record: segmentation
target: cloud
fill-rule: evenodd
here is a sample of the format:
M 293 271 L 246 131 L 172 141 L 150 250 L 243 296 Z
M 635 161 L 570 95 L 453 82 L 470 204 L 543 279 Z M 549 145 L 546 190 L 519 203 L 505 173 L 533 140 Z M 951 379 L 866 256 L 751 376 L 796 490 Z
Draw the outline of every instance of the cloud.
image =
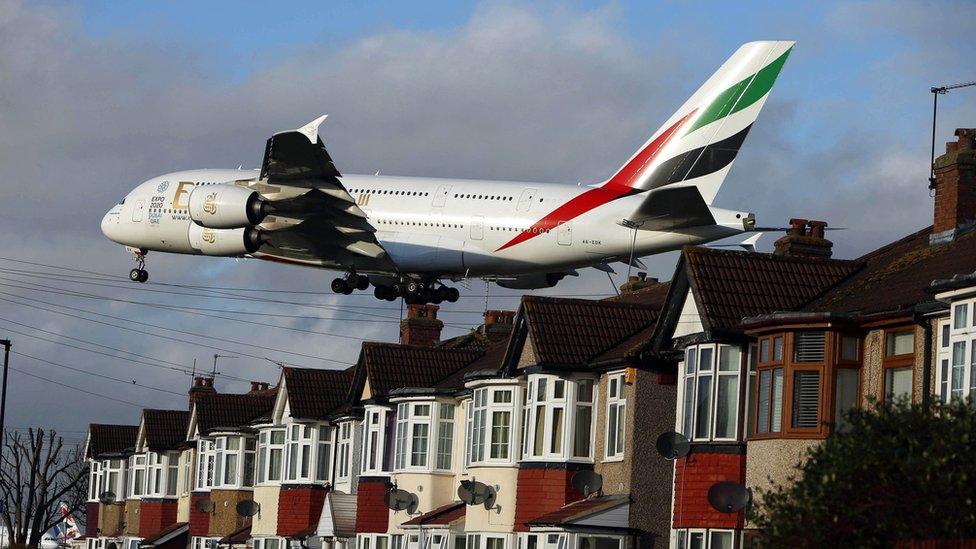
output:
M 259 165 L 265 139 L 273 132 L 298 126 L 325 111 L 331 115 L 321 132 L 341 171 L 578 183 L 598 182 L 618 167 L 707 75 L 688 68 L 719 64 L 733 48 L 712 36 L 690 44 L 683 29 L 672 25 L 655 40 L 627 34 L 624 9 L 527 8 L 506 4 L 482 4 L 461 27 L 434 32 L 387 30 L 344 43 L 297 46 L 242 77 L 231 79 L 214 70 L 206 41 L 165 42 L 127 35 L 90 36 L 80 27 L 80 8 L 0 0 L 0 157 L 5 179 L 0 191 L 3 256 L 123 275 L 129 266 L 123 253 L 98 233 L 100 215 L 142 179 L 182 168 Z M 839 4 L 819 22 L 784 16 L 783 24 L 816 42 L 805 51 L 802 43 L 781 78 L 805 81 L 828 79 L 833 69 L 861 74 L 827 95 L 797 87 L 775 90 L 720 195 L 719 205 L 756 210 L 763 224 L 783 224 L 791 216 L 820 217 L 851 229 L 836 236 L 838 253 L 847 258 L 928 223 L 926 93 L 916 114 L 902 115 L 916 99 L 892 92 L 885 78 L 895 73 L 900 88 L 926 86 L 928 76 L 956 74 L 967 28 L 952 22 L 934 38 L 914 3 L 887 15 L 879 4 Z M 127 331 L 0 301 L 0 316 L 99 343 L 207 370 L 215 353 L 263 356 L 303 364 L 331 365 L 270 348 L 353 361 L 359 347 L 354 341 L 136 305 L 0 286 L 0 290 L 208 336 L 246 341 L 246 346 L 211 340 L 223 352 L 191 344 L 201 338 L 131 323 Z M 217 298 L 212 292 L 154 285 L 143 287 L 74 285 L 66 272 L 0 261 L 0 285 L 15 279 L 118 299 L 206 308 L 197 312 L 314 331 L 395 340 L 399 310 L 369 299 L 227 291 Z M 153 281 L 235 288 L 264 287 L 326 290 L 331 274 L 250 261 L 153 255 L 149 258 Z M 43 423 L 81 429 L 87 421 L 134 421 L 134 410 L 20 377 L 12 397 L 11 424 Z M 23 351 L 183 393 L 189 380 L 167 372 L 18 336 L 14 344 Z M 18 367 L 88 389 L 156 406 L 182 406 L 181 398 L 93 379 L 17 358 Z M 221 370 L 243 378 L 274 379 L 276 367 L 258 357 L 220 360 Z M 478 322 L 481 300 L 475 297 L 442 311 L 452 335 Z M 563 282 L 554 293 L 606 293 L 610 282 L 596 271 Z M 828 57 L 847 47 L 871 48 L 867 38 L 896 28 L 882 48 L 845 66 Z M 654 274 L 666 278 L 673 272 L 675 253 L 649 259 Z M 950 104 L 945 113 L 957 119 L 975 114 L 964 105 Z M 267 313 L 368 320 L 361 322 L 271 316 Z M 513 306 L 517 301 L 493 296 L 491 306 Z M 478 296 L 484 286 L 474 280 L 466 294 Z M 152 293 L 147 288 L 193 294 Z M 32 273 L 10 274 L 16 266 Z

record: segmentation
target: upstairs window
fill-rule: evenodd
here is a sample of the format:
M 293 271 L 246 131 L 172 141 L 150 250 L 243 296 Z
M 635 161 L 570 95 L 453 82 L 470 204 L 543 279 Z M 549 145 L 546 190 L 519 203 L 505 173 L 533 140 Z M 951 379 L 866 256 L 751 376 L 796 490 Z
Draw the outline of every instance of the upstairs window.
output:
M 286 468 L 286 480 L 290 482 L 307 482 L 312 480 L 312 469 L 313 427 L 305 424 L 293 424 L 287 427 L 288 436 L 286 446 L 287 463 Z
M 348 480 L 351 468 L 350 464 L 352 457 L 353 425 L 353 421 L 346 421 L 339 424 L 338 430 L 336 474 L 337 480 Z
M 469 465 L 498 464 L 510 464 L 515 462 L 514 439 L 512 435 L 514 417 L 517 404 L 516 400 L 517 388 L 512 386 L 490 386 L 474 389 L 468 410 L 466 431 L 468 440 L 467 441 L 466 457 Z
M 147 459 L 146 454 L 136 454 L 129 458 L 131 477 L 129 488 L 129 496 L 135 498 L 139 498 L 146 494 L 146 475 Z
M 375 406 L 371 406 L 366 409 L 363 425 L 364 440 L 363 445 L 362 474 L 384 474 L 388 472 L 390 464 L 386 461 L 386 434 L 387 416 L 390 411 L 385 408 Z
M 887 330 L 885 334 L 885 353 L 882 365 L 884 373 L 884 395 L 885 403 L 903 399 L 911 399 L 913 382 L 913 370 L 915 347 L 914 328 Z
M 261 429 L 258 441 L 258 483 L 277 483 L 282 480 L 286 437 L 285 428 Z
M 525 394 L 523 425 L 523 460 L 592 461 L 592 448 L 580 438 L 593 432 L 593 380 L 586 378 L 567 378 L 546 374 L 531 374 L 528 378 Z
M 437 446 L 436 469 L 443 470 L 449 470 L 453 469 L 453 452 L 454 424 L 455 406 L 452 404 L 443 403 L 439 405 L 439 413 L 437 435 L 438 439 Z
M 783 354 L 784 335 L 777 335 L 761 338 L 759 343 L 758 386 L 756 432 L 760 434 L 771 433 L 778 433 L 782 431 L 782 414 L 784 383 Z
M 625 437 L 626 409 L 625 380 L 625 374 L 621 372 L 608 375 L 606 379 L 607 385 L 607 419 L 605 449 L 605 458 L 609 460 L 624 458 Z
M 736 440 L 739 423 L 739 390 L 742 373 L 742 354 L 738 345 L 708 344 L 687 347 L 685 351 L 685 360 L 681 373 L 681 405 L 678 423 L 683 434 L 690 439 L 703 441 L 712 440 Z
M 98 500 L 101 493 L 103 492 L 102 485 L 101 463 L 97 461 L 90 462 L 89 481 L 89 486 L 88 501 L 94 502 Z
M 331 473 L 332 437 L 332 428 L 328 426 L 320 426 L 318 430 L 317 445 L 316 480 L 323 482 L 329 482 Z

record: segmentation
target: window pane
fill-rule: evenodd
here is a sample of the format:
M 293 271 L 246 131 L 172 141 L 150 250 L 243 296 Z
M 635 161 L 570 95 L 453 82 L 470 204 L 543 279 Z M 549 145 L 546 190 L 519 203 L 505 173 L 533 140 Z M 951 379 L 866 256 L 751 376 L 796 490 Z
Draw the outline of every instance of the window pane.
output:
M 760 362 L 764 363 L 769 361 L 770 355 L 769 351 L 770 349 L 770 339 L 763 339 L 760 343 Z
M 563 423 L 564 410 L 561 408 L 554 408 L 552 411 L 552 418 L 551 429 L 552 437 L 550 447 L 550 453 L 562 453 Z
M 848 411 L 857 405 L 858 397 L 859 370 L 850 368 L 839 368 L 836 375 L 835 406 L 834 416 L 837 430 L 845 430 L 849 423 L 846 417 Z
M 886 356 L 892 356 L 908 354 L 914 352 L 914 332 L 910 330 L 905 331 L 886 333 Z
M 686 373 L 693 374 L 695 370 L 696 360 L 696 356 L 697 347 L 690 347 L 686 350 L 685 369 Z
M 773 351 L 773 361 L 779 361 L 783 359 L 783 338 L 781 337 L 774 338 Z
M 699 358 L 699 364 L 698 366 L 699 372 L 710 372 L 713 366 L 712 361 L 714 349 L 710 347 L 705 347 L 700 349 Z
M 224 484 L 231 485 L 236 484 L 237 478 L 238 455 L 235 453 L 226 455 L 226 463 L 224 479 Z
M 493 459 L 508 459 L 509 455 L 510 425 L 511 413 L 507 411 L 495 411 L 492 415 L 492 427 L 490 457 Z
M 782 417 L 783 391 L 783 371 L 781 368 L 773 369 L 773 382 L 771 404 L 771 432 L 780 432 L 782 423 L 781 421 Z
M 616 405 L 610 405 L 608 411 L 607 442 L 607 448 L 606 453 L 609 458 L 617 454 L 616 428 L 618 408 Z
M 950 339 L 950 327 L 948 323 L 944 323 L 941 327 L 940 342 L 940 346 L 944 348 L 949 347 Z
M 536 406 L 535 411 L 534 434 L 533 455 L 538 456 L 542 455 L 543 451 L 543 443 L 545 436 L 546 415 L 545 410 L 546 410 L 545 406 Z
M 560 399 L 564 398 L 565 394 L 565 380 L 556 380 L 554 383 L 554 399 Z
M 770 408 L 771 386 L 772 372 L 769 370 L 762 370 L 759 375 L 758 404 L 756 430 L 757 433 L 765 433 L 769 432 L 769 416 Z
M 738 346 L 723 345 L 719 347 L 719 371 L 731 372 L 739 370 L 740 364 L 740 356 L 741 352 Z
M 414 424 L 412 432 L 411 453 L 411 466 L 426 466 L 427 460 L 427 452 L 429 424 Z
M 269 455 L 268 480 L 277 481 L 281 479 L 282 457 L 282 449 L 278 448 L 271 448 Z
M 586 458 L 590 457 L 590 444 L 592 416 L 592 406 L 577 406 L 576 411 L 573 456 Z
M 592 380 L 580 380 L 577 385 L 577 402 L 592 402 L 593 388 L 593 384 Z
M 792 428 L 818 428 L 819 422 L 820 373 L 816 371 L 798 371 L 794 373 L 793 388 Z
M 825 356 L 825 344 L 826 336 L 824 331 L 817 331 L 815 332 L 798 332 L 794 334 L 794 362 L 807 363 L 823 363 Z
M 682 434 L 688 438 L 692 438 L 692 429 L 694 418 L 694 397 L 695 379 L 693 374 L 685 378 L 683 390 L 682 425 Z
M 495 390 L 493 393 L 493 403 L 512 403 L 512 390 Z M 560 385 L 557 381 L 557 387 Z
M 886 394 L 885 399 L 887 403 L 897 399 L 906 398 L 910 398 L 912 389 L 912 370 L 910 366 L 909 367 L 889 368 L 885 370 L 885 384 Z
M 696 408 L 696 417 L 695 438 L 708 438 L 710 433 L 711 421 L 711 376 L 703 376 L 699 375 L 698 382 Z M 703 348 L 702 354 L 704 357 L 705 353 Z
M 689 543 L 688 545 L 689 549 L 705 549 L 704 536 L 704 532 L 691 532 L 689 536 Z
M 965 354 L 966 342 L 953 342 L 952 359 L 952 371 L 951 392 L 952 398 L 962 398 L 964 394 L 964 390 L 963 386 L 964 382 L 965 366 Z
M 715 438 L 735 438 L 735 426 L 738 409 L 738 375 L 718 375 L 717 392 Z
M 733 545 L 733 533 L 731 532 L 711 531 L 710 536 L 709 549 L 732 549 Z
M 970 365 L 970 382 L 969 397 L 972 398 L 976 397 L 976 374 L 973 373 L 976 372 L 976 340 L 970 343 L 971 354 Z
M 967 327 L 968 321 L 968 304 L 958 304 L 954 306 L 953 315 L 953 325 L 954 329 L 963 329 Z
M 949 377 L 950 373 L 949 366 L 949 359 L 942 359 L 940 365 L 940 381 L 939 396 L 943 402 L 949 402 L 950 398 L 950 388 Z
M 841 360 L 856 361 L 858 357 L 858 350 L 860 346 L 860 342 L 859 338 L 851 336 L 842 336 L 841 355 Z

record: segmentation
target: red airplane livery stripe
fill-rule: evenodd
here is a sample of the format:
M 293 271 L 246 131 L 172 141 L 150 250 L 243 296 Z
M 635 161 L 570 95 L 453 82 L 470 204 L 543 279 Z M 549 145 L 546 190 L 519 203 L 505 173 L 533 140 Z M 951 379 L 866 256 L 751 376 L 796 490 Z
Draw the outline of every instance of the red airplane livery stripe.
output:
M 651 142 L 607 181 L 603 186 L 590 189 L 568 201 L 551 212 L 496 250 L 496 252 L 516 245 L 554 229 L 559 225 L 600 206 L 637 191 L 634 186 L 639 180 L 645 169 L 654 159 L 675 133 L 698 109 L 694 109 L 674 124 Z

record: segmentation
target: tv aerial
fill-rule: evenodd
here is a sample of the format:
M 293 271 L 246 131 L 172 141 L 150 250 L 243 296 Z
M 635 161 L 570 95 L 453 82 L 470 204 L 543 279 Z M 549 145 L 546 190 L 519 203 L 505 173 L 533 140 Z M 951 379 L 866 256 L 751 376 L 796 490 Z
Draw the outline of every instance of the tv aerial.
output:
M 601 475 L 592 470 L 580 470 L 573 475 L 571 481 L 573 487 L 580 493 L 587 497 L 594 493 L 600 492 L 603 484 L 603 479 Z
M 485 509 L 489 510 L 494 507 L 496 500 L 496 493 L 495 489 L 481 482 L 473 480 L 462 480 L 457 491 L 458 498 L 468 505 L 484 505 Z
M 246 517 L 252 517 L 256 515 L 260 512 L 260 504 L 252 500 L 242 500 L 237 503 L 236 507 L 236 511 L 239 516 Z
M 215 508 L 213 501 L 209 499 L 203 499 L 196 502 L 195 507 L 198 512 L 211 514 Z
M 683 435 L 676 432 L 668 431 L 660 434 L 656 441 L 656 448 L 659 454 L 667 459 L 672 460 L 688 455 L 690 451 L 690 441 Z
M 419 502 L 418 497 L 414 494 L 405 490 L 393 488 L 385 493 L 384 498 L 384 502 L 388 508 L 394 511 L 406 510 L 410 514 L 415 513 Z
M 111 491 L 105 491 L 100 493 L 98 497 L 99 502 L 106 505 L 110 505 L 116 502 L 117 497 L 115 493 Z
M 712 485 L 708 491 L 707 498 L 712 507 L 720 512 L 727 513 L 732 513 L 740 511 L 750 504 L 752 497 L 752 493 L 750 489 L 738 483 L 734 482 L 724 481 Z

